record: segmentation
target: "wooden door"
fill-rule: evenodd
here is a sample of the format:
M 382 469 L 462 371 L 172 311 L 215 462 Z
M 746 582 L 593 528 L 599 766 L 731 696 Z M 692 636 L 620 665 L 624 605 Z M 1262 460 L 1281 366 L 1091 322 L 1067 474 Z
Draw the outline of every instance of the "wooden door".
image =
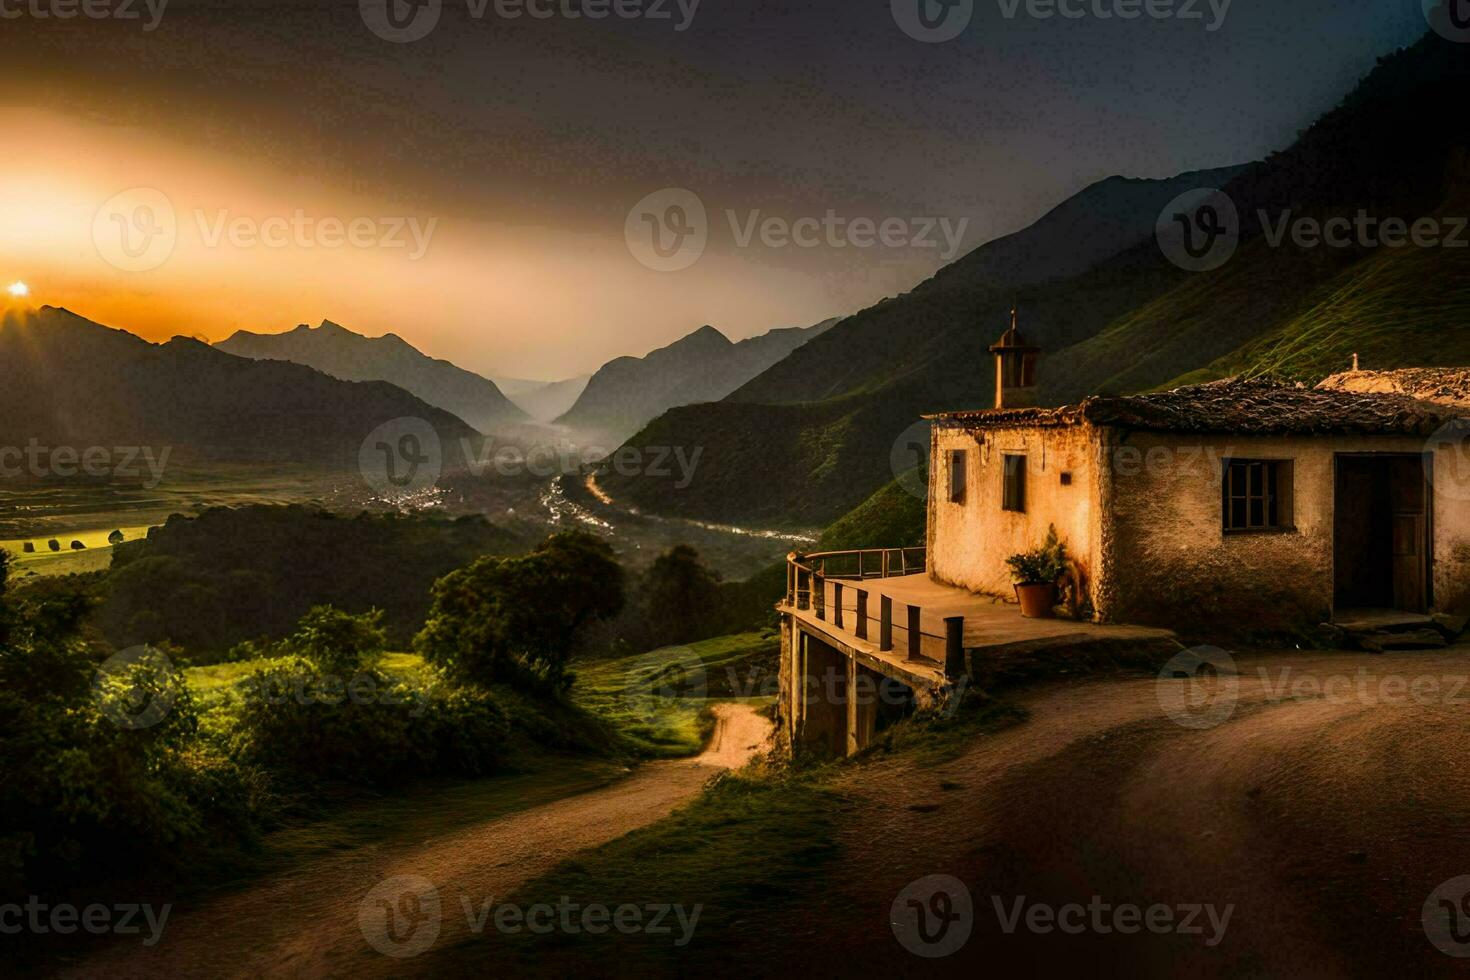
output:
M 1418 457 L 1398 457 L 1393 459 L 1390 468 L 1390 490 L 1392 533 L 1392 575 L 1394 608 L 1405 611 L 1424 612 L 1428 607 L 1427 577 L 1429 569 L 1428 552 L 1427 487 L 1422 459 Z

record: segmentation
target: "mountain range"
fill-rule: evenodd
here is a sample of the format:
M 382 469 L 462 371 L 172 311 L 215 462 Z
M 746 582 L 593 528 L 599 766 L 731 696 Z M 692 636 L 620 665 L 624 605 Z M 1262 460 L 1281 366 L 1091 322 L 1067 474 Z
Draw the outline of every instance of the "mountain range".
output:
M 1344 367 L 1357 351 L 1366 367 L 1470 363 L 1470 249 L 1372 246 L 1304 248 L 1272 237 L 1281 220 L 1353 218 L 1360 212 L 1406 221 L 1439 216 L 1448 228 L 1467 210 L 1469 133 L 1447 115 L 1442 97 L 1470 82 L 1470 47 L 1431 35 L 1383 59 L 1344 99 L 1283 150 L 1255 163 L 1158 180 L 1110 178 L 1085 189 L 1030 227 L 979 248 L 910 291 L 848 317 L 718 402 L 673 408 L 631 438 L 633 445 L 702 446 L 702 464 L 687 487 L 629 474 L 611 474 L 598 482 L 613 498 L 652 513 L 781 526 L 823 526 L 858 505 L 893 479 L 895 441 L 927 412 L 988 406 L 993 400 L 993 371 L 987 347 L 1004 331 L 1010 306 L 1019 304 L 1022 335 L 1044 349 L 1038 376 L 1043 403 L 1060 404 L 1097 392 L 1139 391 L 1243 372 L 1315 380 Z M 1191 188 L 1222 188 L 1239 212 L 1239 243 L 1233 258 L 1209 272 L 1190 272 L 1168 261 L 1153 236 L 1163 207 Z
M 69 447 L 80 452 L 89 447 L 170 447 L 177 458 L 355 467 L 365 438 L 381 424 L 407 417 L 422 419 L 438 433 L 448 466 L 455 451 L 478 434 L 459 418 L 387 382 L 348 382 L 296 363 L 239 357 L 185 336 L 156 345 L 127 332 L 90 321 L 63 308 L 43 306 L 37 310 L 8 312 L 0 323 L 0 359 L 6 383 L 0 386 L 0 445 L 26 447 L 32 440 L 44 447 Z
M 528 415 L 510 401 L 494 382 L 441 359 L 429 357 L 393 333 L 374 338 L 364 336 L 325 319 L 317 329 L 304 324 L 284 333 L 266 334 L 240 330 L 214 346 L 230 354 L 261 360 L 287 361 L 305 365 L 347 381 L 387 381 L 455 415 L 483 433 L 526 421 Z
M 672 344 L 640 357 L 619 357 L 607 363 L 592 376 L 575 404 L 556 421 L 581 433 L 585 439 L 615 445 L 672 407 L 718 401 L 836 324 L 838 320 L 830 319 L 810 327 L 775 329 L 761 335 L 734 343 L 713 326 L 703 326 Z

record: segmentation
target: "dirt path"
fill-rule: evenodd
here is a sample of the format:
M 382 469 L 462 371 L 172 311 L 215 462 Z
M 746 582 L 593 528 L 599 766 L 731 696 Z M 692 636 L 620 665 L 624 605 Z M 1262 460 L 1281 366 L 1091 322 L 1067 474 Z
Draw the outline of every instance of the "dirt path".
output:
M 1350 977 L 1394 974 L 1449 975 L 1465 967 L 1427 942 L 1419 917 L 1435 886 L 1470 869 L 1470 647 L 1377 657 L 1299 652 L 1239 658 L 1238 697 L 1229 719 L 1206 729 L 1182 727 L 1164 714 L 1153 679 L 1049 684 L 1020 697 L 1031 717 L 1016 728 L 978 737 L 956 758 L 927 767 L 904 755 L 855 767 L 839 784 L 854 806 L 843 820 L 843 859 L 801 902 L 748 925 L 752 960 L 775 959 L 796 973 L 819 971 L 833 948 L 885 975 L 1047 974 Z M 1089 904 L 1095 896 L 1112 905 L 1212 906 L 1232 916 L 1217 941 L 1202 909 L 1203 934 L 1037 931 L 1003 926 L 1001 908 Z M 911 882 L 938 873 L 963 880 L 973 899 L 972 933 L 966 945 L 949 957 L 925 960 L 899 946 L 890 924 L 893 902 Z M 822 922 L 820 944 L 810 941 L 813 921 Z M 1407 693 L 1418 681 L 1423 697 Z
M 415 943 L 452 943 L 469 933 L 463 902 L 475 908 L 492 899 L 503 899 L 513 888 L 572 855 L 659 820 L 699 791 L 715 772 L 744 764 L 770 736 L 770 723 L 748 705 L 716 704 L 716 729 L 706 752 L 693 759 L 651 763 L 613 785 L 528 809 L 429 840 L 405 840 L 315 861 L 195 908 L 173 910 L 161 942 L 151 949 L 129 943 L 108 948 L 66 975 L 126 977 L 308 977 L 401 975 L 406 960 L 395 956 Z M 437 920 L 431 937 L 417 917 L 437 902 Z M 400 921 L 388 921 L 384 909 L 404 913 Z

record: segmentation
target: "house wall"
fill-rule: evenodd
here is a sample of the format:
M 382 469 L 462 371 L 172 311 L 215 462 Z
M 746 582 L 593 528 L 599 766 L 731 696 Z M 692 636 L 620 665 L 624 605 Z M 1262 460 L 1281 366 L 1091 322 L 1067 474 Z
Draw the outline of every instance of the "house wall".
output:
M 1248 630 L 1323 622 L 1330 616 L 1333 598 L 1334 458 L 1340 452 L 1424 452 L 1426 441 L 1416 437 L 1206 437 L 1109 431 L 1101 441 L 1104 492 L 1112 503 L 1107 512 L 1111 567 L 1116 570 L 1099 602 L 1100 611 L 1111 620 L 1179 626 L 1201 621 Z M 1436 608 L 1460 608 L 1470 599 L 1470 464 L 1455 445 L 1434 450 L 1433 575 Z M 1293 460 L 1294 530 L 1228 535 L 1221 529 L 1221 460 L 1230 457 Z
M 998 595 L 1015 601 L 1006 557 L 1040 545 L 1053 523 L 1082 573 L 1084 596 L 1097 588 L 1100 568 L 1099 488 L 1094 460 L 1097 430 L 1089 426 L 967 430 L 935 427 L 931 441 L 930 480 L 928 511 L 928 551 L 931 578 L 975 592 Z M 1003 454 L 1024 454 L 1027 460 L 1025 513 L 1002 510 Z M 949 503 L 949 450 L 968 450 L 966 495 L 963 503 Z M 1062 484 L 1063 473 L 1070 474 L 1070 485 Z

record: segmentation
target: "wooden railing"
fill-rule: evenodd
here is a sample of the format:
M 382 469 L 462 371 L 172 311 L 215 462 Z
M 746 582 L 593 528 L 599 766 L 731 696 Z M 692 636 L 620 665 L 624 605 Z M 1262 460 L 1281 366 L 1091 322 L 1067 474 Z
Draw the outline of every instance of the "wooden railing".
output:
M 824 552 L 805 555 L 794 552 L 788 554 L 786 605 L 794 610 L 814 612 L 816 618 L 839 630 L 847 631 L 846 612 L 853 612 L 852 633 L 859 640 L 870 641 L 870 625 L 877 624 L 879 651 L 893 652 L 895 624 L 892 597 L 880 593 L 876 618 L 869 610 L 869 590 L 850 583 L 923 573 L 927 567 L 925 547 Z M 963 634 L 964 617 L 946 617 L 944 634 L 926 633 L 922 630 L 922 607 L 904 602 L 903 619 L 897 628 L 905 634 L 905 656 L 908 661 L 935 661 L 944 663 L 947 676 L 953 678 L 964 672 Z M 940 641 L 943 645 L 942 659 L 924 655 L 924 638 Z M 852 591 L 854 602 L 849 606 L 844 596 Z

